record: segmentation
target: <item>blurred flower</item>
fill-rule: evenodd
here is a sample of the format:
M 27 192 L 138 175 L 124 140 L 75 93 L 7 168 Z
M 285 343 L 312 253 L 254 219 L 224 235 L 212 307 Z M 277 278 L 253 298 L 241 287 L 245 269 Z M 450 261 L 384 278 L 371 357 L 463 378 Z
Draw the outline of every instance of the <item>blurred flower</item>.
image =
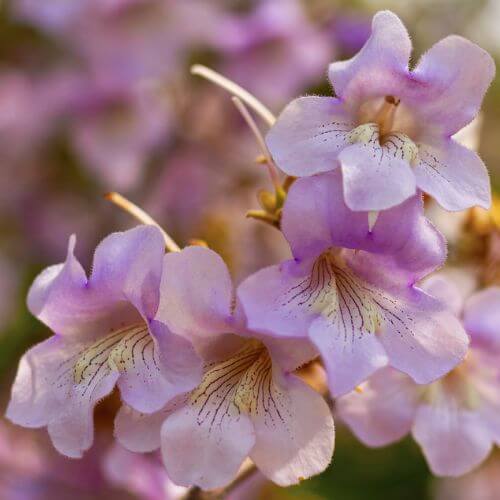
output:
M 391 368 L 384 369 L 377 373 L 357 391 L 347 395 L 337 401 L 338 414 L 351 428 L 358 438 L 370 446 L 382 446 L 397 440 L 411 431 L 415 439 L 420 445 L 432 471 L 435 475 L 456 476 L 466 473 L 481 463 L 491 451 L 492 445 L 500 443 L 500 368 L 497 360 L 500 349 L 500 287 L 490 288 L 474 294 L 464 303 L 462 296 L 452 283 L 437 275 L 424 285 L 426 290 L 441 298 L 454 313 L 461 316 L 464 325 L 472 341 L 466 360 L 443 378 L 427 386 L 417 385 L 407 376 Z
M 309 85 L 313 84 L 321 77 L 324 67 L 332 57 L 331 42 L 326 34 L 312 24 L 308 19 L 300 3 L 295 0 L 259 0 L 248 13 L 227 14 L 219 20 L 220 26 L 215 32 L 214 46 L 222 53 L 221 71 L 260 97 L 264 101 L 274 105 L 281 105 Z
M 104 473 L 110 483 L 126 490 L 135 495 L 141 500 L 173 500 L 182 498 L 186 492 L 186 488 L 177 486 L 169 480 L 164 467 L 158 454 L 141 454 L 130 452 L 115 442 L 111 447 L 104 457 L 103 466 Z
M 449 138 L 470 122 L 477 114 L 484 94 L 494 75 L 494 63 L 489 54 L 467 40 L 457 36 L 450 36 L 437 43 L 425 54 L 412 72 L 407 69 L 412 47 L 407 31 L 397 16 L 387 11 L 377 13 L 373 20 L 372 35 L 360 52 L 348 61 L 331 63 L 328 74 L 338 97 L 302 97 L 289 104 L 267 136 L 267 143 L 277 165 L 289 175 L 306 176 L 342 167 L 345 202 L 352 210 L 383 210 L 398 204 L 414 194 L 417 187 L 431 195 L 447 210 L 462 210 L 476 204 L 488 209 L 491 199 L 487 170 L 478 155 Z

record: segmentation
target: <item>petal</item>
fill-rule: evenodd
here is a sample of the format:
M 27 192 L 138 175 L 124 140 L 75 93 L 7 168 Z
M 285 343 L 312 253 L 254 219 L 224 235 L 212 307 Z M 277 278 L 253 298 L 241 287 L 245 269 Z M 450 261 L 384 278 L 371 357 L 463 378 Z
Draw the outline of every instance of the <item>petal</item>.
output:
M 412 74 L 414 78 L 425 85 L 425 93 L 419 101 L 419 112 L 428 122 L 439 126 L 443 134 L 450 136 L 458 131 L 470 122 L 478 113 L 483 97 L 495 74 L 495 64 L 491 56 L 477 45 L 459 36 L 454 35 L 442 39 L 424 54 Z
M 219 401 L 209 401 L 208 407 L 202 407 L 192 404 L 188 404 L 173 412 L 165 421 L 161 430 L 162 451 L 164 463 L 170 478 L 177 484 L 183 486 L 196 485 L 203 489 L 211 489 L 225 486 L 235 477 L 242 463 L 254 445 L 255 439 L 252 423 L 249 418 L 230 404 L 226 406 Z
M 166 326 L 157 321 L 151 321 L 149 330 L 124 340 L 120 345 L 120 351 L 115 352 L 115 359 L 121 373 L 118 383 L 123 401 L 138 411 L 150 413 L 159 410 L 170 400 L 176 396 L 194 389 L 201 382 L 202 370 L 202 364 L 189 341 L 170 332 Z
M 164 273 L 162 279 L 160 304 L 156 318 L 167 325 L 173 332 L 191 339 L 202 336 L 224 333 L 228 331 L 228 326 L 227 322 L 231 315 L 231 306 L 233 298 L 233 287 L 230 274 L 226 265 L 220 256 L 211 250 L 197 246 L 184 248 L 181 252 L 167 254 L 164 259 Z
M 81 457 L 84 451 L 90 448 L 93 440 L 93 411 L 95 404 L 112 390 L 119 374 L 108 367 L 106 354 L 100 355 L 89 365 L 84 377 L 76 384 L 74 360 L 78 358 L 86 346 L 64 337 L 56 336 L 28 350 L 21 360 L 16 378 L 13 385 L 11 398 L 6 415 L 12 422 L 28 427 L 37 427 L 48 426 L 48 430 L 54 445 L 61 453 L 70 457 Z M 103 350 L 109 350 L 107 346 Z
M 164 251 L 164 241 L 159 229 L 153 226 L 139 226 L 125 232 L 111 234 L 102 241 L 96 249 L 92 266 L 93 270 L 89 282 L 89 288 L 98 291 L 109 300 L 113 297 L 117 300 L 128 299 L 146 318 L 152 318 L 157 310 L 159 299 L 159 289 L 162 270 Z
M 381 299 L 382 306 L 385 313 L 385 320 L 381 328 L 379 337 L 390 359 L 390 365 L 408 374 L 419 384 L 427 384 L 441 377 L 462 361 L 467 351 L 469 340 L 460 322 L 455 315 L 446 309 L 442 303 L 418 289 L 414 288 L 406 290 L 401 290 L 396 301 L 392 296 Z
M 315 257 L 328 248 L 334 246 L 350 248 L 385 256 L 386 264 L 409 274 L 408 281 L 419 279 L 443 263 L 446 255 L 445 243 L 441 235 L 424 216 L 422 200 L 417 196 L 411 198 L 396 207 L 381 212 L 371 232 L 368 226 L 368 214 L 364 212 L 355 212 L 349 209 L 343 200 L 341 172 L 332 172 L 298 180 L 291 186 L 283 212 L 282 230 L 290 245 L 295 258 L 300 260 Z M 372 263 L 370 267 L 374 273 L 381 265 L 374 269 Z
M 137 411 L 130 407 L 123 405 L 118 412 L 115 418 L 115 423 L 114 434 L 116 438 L 122 446 L 131 451 L 141 453 L 150 452 L 159 449 L 161 444 L 161 427 L 167 416 L 185 403 L 186 397 L 181 396 L 172 401 L 161 410 L 153 413 L 142 413 Z
M 415 173 L 418 187 L 436 199 L 439 204 L 448 211 L 459 211 L 477 205 L 486 209 L 491 206 L 491 190 L 488 172 L 484 164 L 476 153 L 465 148 L 451 139 L 446 139 L 441 141 L 430 140 L 423 144 L 419 144 L 419 155 L 415 169 Z
M 330 463 L 334 448 L 334 423 L 330 410 L 322 397 L 297 377 L 290 375 L 280 383 L 279 391 L 275 391 L 267 403 L 263 400 L 257 413 L 252 416 L 256 434 L 256 440 L 250 456 L 261 472 L 278 485 L 285 486 L 298 483 L 302 480 L 323 472 Z
M 360 211 L 383 210 L 396 206 L 415 194 L 416 186 L 415 176 L 408 162 L 392 155 L 385 148 L 372 146 L 368 144 L 360 143 L 346 148 L 339 154 L 339 160 L 342 169 L 345 204 L 352 210 Z
M 289 175 L 301 177 L 335 169 L 338 165 L 336 159 L 338 154 L 345 146 L 349 145 L 349 133 L 356 126 L 351 115 L 345 111 L 343 104 L 338 99 L 327 97 L 301 97 L 293 101 L 286 107 L 268 133 L 266 138 L 266 142 L 274 160 L 279 168 Z
M 500 351 L 500 287 L 494 286 L 476 293 L 467 300 L 464 311 L 464 324 L 467 331 L 471 337 L 473 343 L 492 349 L 496 351 Z
M 341 313 L 336 315 L 336 321 L 332 322 L 331 318 L 320 317 L 316 319 L 309 330 L 310 338 L 319 350 L 328 375 L 329 387 L 333 396 L 337 397 L 349 392 L 375 372 L 387 364 L 388 359 L 382 346 L 374 334 L 356 329 L 357 319 L 354 312 L 343 308 Z
M 420 445 L 433 473 L 439 476 L 457 476 L 467 473 L 482 462 L 490 453 L 492 446 L 492 440 L 480 417 L 477 413 L 456 407 L 453 401 L 446 399 L 440 404 L 421 406 L 417 411 L 413 434 L 414 438 Z
M 376 373 L 364 384 L 360 388 L 336 400 L 336 409 L 340 418 L 345 422 L 359 439 L 368 446 L 384 446 L 400 439 L 410 432 L 414 420 L 418 399 L 418 389 L 414 382 L 408 376 L 388 367 L 380 370 Z
M 292 301 L 296 291 L 300 290 L 301 284 L 311 279 L 319 280 L 318 271 L 314 271 L 314 278 L 309 278 L 311 272 L 308 268 L 303 271 L 293 260 L 280 266 L 272 266 L 265 268 L 250 276 L 238 287 L 238 299 L 244 311 L 249 329 L 273 335 L 292 337 L 307 337 L 308 328 L 317 313 L 309 307 L 307 302 L 296 304 Z
M 333 85 L 336 95 L 347 102 L 356 103 L 373 96 L 398 95 L 398 90 L 401 86 L 401 81 L 408 73 L 408 63 L 412 49 L 411 41 L 406 29 L 399 18 L 390 11 L 380 11 L 374 17 L 372 23 L 372 34 L 359 53 L 350 60 L 332 63 L 329 68 L 329 77 Z
M 273 338 L 268 336 L 261 340 L 266 346 L 272 358 L 285 373 L 293 372 L 319 356 L 318 351 L 308 338 Z
M 140 226 L 126 232 L 113 234 L 104 239 L 97 248 L 94 259 L 92 276 L 87 281 L 84 271 L 73 254 L 76 239 L 70 238 L 67 258 L 65 264 L 49 268 L 40 274 L 33 284 L 28 295 L 28 305 L 31 311 L 35 315 L 55 332 L 66 335 L 95 336 L 95 332 L 107 330 L 123 320 L 137 315 L 137 311 L 127 302 L 130 301 L 145 317 L 155 311 L 158 303 L 159 287 L 164 249 L 163 239 L 158 229 L 151 226 Z
M 421 288 L 428 294 L 438 299 L 456 316 L 460 316 L 461 314 L 464 302 L 464 298 L 457 285 L 453 281 L 442 274 L 434 274 L 423 282 Z

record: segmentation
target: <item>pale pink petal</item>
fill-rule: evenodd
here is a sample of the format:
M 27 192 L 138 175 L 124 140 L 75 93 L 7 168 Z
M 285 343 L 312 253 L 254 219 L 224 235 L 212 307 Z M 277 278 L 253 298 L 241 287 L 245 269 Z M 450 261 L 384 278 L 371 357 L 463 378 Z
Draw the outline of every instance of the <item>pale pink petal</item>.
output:
M 197 485 L 203 489 L 211 489 L 225 486 L 235 477 L 241 464 L 248 455 L 254 444 L 255 438 L 253 427 L 249 417 L 239 411 L 230 402 L 223 399 L 201 408 L 194 404 L 188 404 L 173 412 L 165 421 L 161 429 L 162 455 L 169 477 L 177 484 L 183 486 Z
M 471 337 L 473 344 L 479 345 L 494 349 L 496 351 L 500 351 L 500 287 L 494 286 L 481 291 L 475 294 L 468 299 L 465 305 L 464 314 L 464 324 L 467 331 Z
M 181 252 L 175 252 L 167 254 L 164 259 L 164 268 L 161 287 L 161 300 L 156 318 L 167 325 L 175 333 L 190 339 L 204 336 L 229 332 L 228 323 L 231 316 L 231 306 L 233 298 L 233 287 L 230 274 L 226 265 L 220 256 L 211 250 L 197 246 L 184 248 Z
M 416 183 L 414 173 L 407 161 L 392 155 L 386 148 L 363 143 L 358 143 L 344 149 L 339 155 L 339 160 L 342 170 L 345 203 L 351 210 L 360 211 L 372 211 L 384 210 L 400 204 L 408 198 L 414 195 L 416 190 Z
M 488 209 L 491 203 L 491 190 L 488 172 L 484 164 L 476 153 L 471 151 L 457 143 L 452 139 L 439 140 L 432 138 L 419 145 L 419 155 L 415 169 L 415 173 L 418 187 L 431 196 L 444 208 L 451 211 L 459 211 L 476 205 Z
M 274 160 L 279 168 L 289 175 L 302 177 L 335 169 L 338 165 L 337 160 L 337 155 L 345 146 L 349 145 L 349 133 L 356 125 L 352 116 L 346 111 L 342 102 L 335 98 L 310 96 L 298 98 L 290 103 L 279 116 L 267 135 L 266 142 Z
M 384 446 L 400 439 L 410 432 L 414 419 L 418 401 L 418 386 L 406 375 L 392 368 L 388 367 L 380 370 L 376 373 L 365 383 L 360 386 L 359 390 L 354 391 L 336 400 L 336 409 L 340 418 L 349 426 L 359 440 L 369 446 Z
M 440 40 L 425 53 L 420 60 L 412 75 L 417 81 L 422 82 L 424 95 L 419 99 L 417 111 L 422 119 L 440 128 L 440 132 L 448 136 L 453 134 L 461 129 L 471 121 L 478 113 L 483 97 L 495 74 L 495 64 L 492 58 L 487 52 L 468 40 L 458 36 L 453 35 Z
M 264 397 L 256 414 L 252 415 L 256 433 L 255 445 L 252 450 L 250 456 L 261 472 L 278 485 L 285 486 L 298 483 L 302 480 L 323 472 L 330 463 L 334 448 L 334 423 L 330 410 L 322 397 L 298 378 L 291 375 L 283 379 L 278 389 Z
M 406 29 L 400 19 L 390 11 L 380 11 L 374 17 L 372 23 L 372 34 L 359 53 L 349 60 L 331 63 L 329 70 L 329 76 L 334 88 L 336 95 L 351 105 L 359 104 L 361 100 L 373 97 L 382 97 L 386 95 L 397 95 L 408 73 L 408 64 L 412 48 L 412 44 Z
M 479 465 L 490 453 L 492 446 L 492 439 L 489 432 L 485 427 L 479 413 L 457 407 L 453 399 L 443 398 L 442 402 L 431 405 L 426 404 L 420 407 L 417 411 L 415 423 L 413 429 L 413 436 L 420 445 L 433 473 L 439 476 L 459 476 L 468 472 Z
M 330 390 L 335 397 L 348 393 L 375 372 L 387 364 L 388 359 L 383 347 L 374 333 L 369 333 L 360 329 L 359 331 L 354 328 L 360 318 L 356 316 L 355 310 L 349 311 L 345 308 L 341 308 L 333 321 L 320 315 L 312 324 L 309 331 L 310 339 L 316 346 L 321 355 L 325 367 L 327 371 Z

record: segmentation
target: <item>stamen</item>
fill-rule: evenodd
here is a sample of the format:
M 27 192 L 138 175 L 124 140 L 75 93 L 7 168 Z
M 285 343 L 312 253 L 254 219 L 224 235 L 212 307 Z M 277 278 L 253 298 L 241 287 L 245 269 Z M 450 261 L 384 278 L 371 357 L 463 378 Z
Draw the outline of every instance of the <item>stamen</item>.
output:
M 271 180 L 276 190 L 277 191 L 282 189 L 281 183 L 278 174 L 277 168 L 273 160 L 262 135 L 256 123 L 245 105 L 239 97 L 232 97 L 232 100 L 238 110 L 241 114 L 254 135 L 267 165 Z
M 127 199 L 123 196 L 116 192 L 111 192 L 104 195 L 104 198 L 110 201 L 131 215 L 143 224 L 152 225 L 160 229 L 164 238 L 166 249 L 172 252 L 179 252 L 181 249 L 169 235 L 165 231 L 152 217 L 139 207 Z
M 272 112 L 254 96 L 234 82 L 221 75 L 215 71 L 203 65 L 196 64 L 191 67 L 191 73 L 202 77 L 223 88 L 235 96 L 238 97 L 256 112 L 270 127 L 275 123 L 276 119 Z
M 368 214 L 368 220 L 369 232 L 371 233 L 376 223 L 379 216 L 380 211 L 369 211 Z
M 386 96 L 382 105 L 376 115 L 374 120 L 379 126 L 380 135 L 382 136 L 391 132 L 394 122 L 395 113 L 400 101 L 392 96 Z

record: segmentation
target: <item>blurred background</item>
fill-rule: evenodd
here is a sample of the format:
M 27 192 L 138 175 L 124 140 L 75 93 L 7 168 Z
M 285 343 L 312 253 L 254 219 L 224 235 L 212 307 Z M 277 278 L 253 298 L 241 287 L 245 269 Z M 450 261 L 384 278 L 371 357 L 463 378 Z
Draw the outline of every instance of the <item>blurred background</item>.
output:
M 390 8 L 404 20 L 414 40 L 415 58 L 440 38 L 452 33 L 468 36 L 500 59 L 500 0 L 209 0 L 0 0 L 0 401 L 3 414 L 19 358 L 28 347 L 46 338 L 50 332 L 28 314 L 24 297 L 33 278 L 45 266 L 63 261 L 69 235 L 77 233 L 77 256 L 89 269 L 95 244 L 110 232 L 125 229 L 136 223 L 102 198 L 105 192 L 118 191 L 148 211 L 181 245 L 199 237 L 224 256 L 237 281 L 254 271 L 287 255 L 286 246 L 276 229 L 245 218 L 246 209 L 257 208 L 256 191 L 270 186 L 264 169 L 254 161 L 260 150 L 225 92 L 188 72 L 193 62 L 209 65 L 247 88 L 277 114 L 288 101 L 303 93 L 331 94 L 325 71 L 330 61 L 352 57 L 369 37 L 371 17 L 376 10 Z M 176 489 L 167 482 L 156 456 L 132 456 L 112 444 L 112 420 L 119 401 L 112 398 L 96 409 L 96 444 L 83 460 L 73 461 L 57 455 L 43 430 L 23 430 L 0 419 L 0 499 L 173 499 Z M 500 457 L 494 454 L 478 471 L 456 480 L 433 479 L 416 445 L 409 439 L 378 451 L 364 447 L 338 422 L 334 463 L 325 473 L 294 488 L 279 490 L 256 477 L 237 498 L 316 499 L 390 499 L 491 500 L 500 498 Z M 500 183 L 500 82 L 495 80 L 484 103 L 479 152 L 490 170 L 494 186 Z

